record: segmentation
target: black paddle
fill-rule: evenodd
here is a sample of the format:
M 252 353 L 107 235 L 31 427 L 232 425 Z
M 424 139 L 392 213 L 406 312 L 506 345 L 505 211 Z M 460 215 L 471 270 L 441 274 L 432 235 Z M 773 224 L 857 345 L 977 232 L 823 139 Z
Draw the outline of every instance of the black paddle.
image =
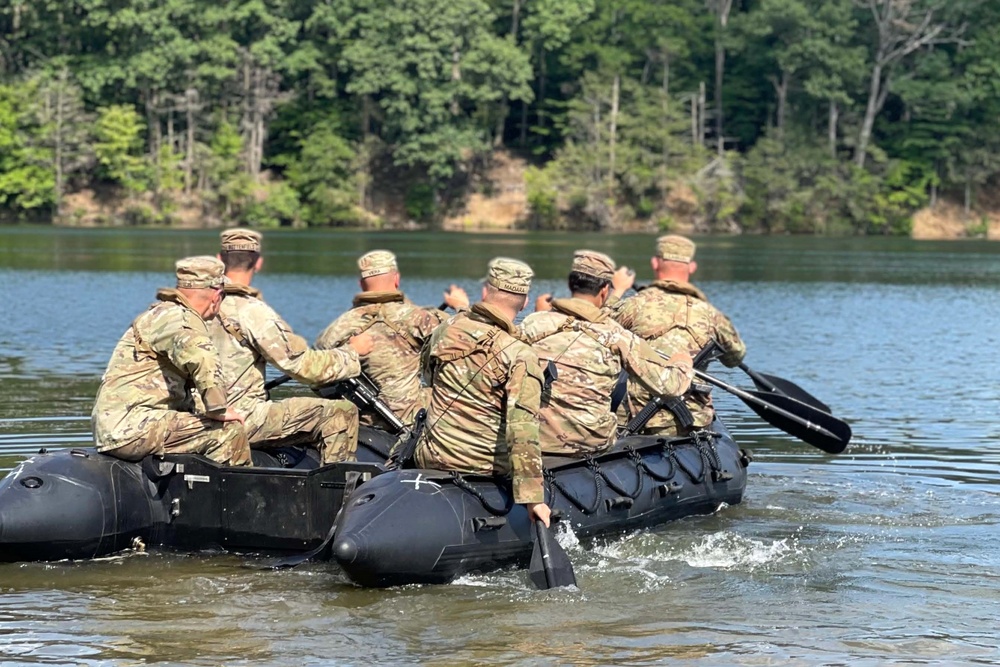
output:
M 748 367 L 744 362 L 738 366 L 749 376 L 758 390 L 774 393 L 782 394 L 823 411 L 832 414 L 832 410 L 824 403 L 794 383 L 784 378 L 757 372 Z
M 551 530 L 543 523 L 537 519 L 532 521 L 535 534 L 535 538 L 529 568 L 529 578 L 536 588 L 543 590 L 558 587 L 577 585 L 572 565 L 565 551 L 552 534 Z
M 743 390 L 728 384 L 699 370 L 695 370 L 696 376 L 738 397 L 764 420 L 783 431 L 798 438 L 804 442 L 832 454 L 842 453 L 851 439 L 852 433 L 850 426 L 845 422 L 820 409 L 779 393 Z

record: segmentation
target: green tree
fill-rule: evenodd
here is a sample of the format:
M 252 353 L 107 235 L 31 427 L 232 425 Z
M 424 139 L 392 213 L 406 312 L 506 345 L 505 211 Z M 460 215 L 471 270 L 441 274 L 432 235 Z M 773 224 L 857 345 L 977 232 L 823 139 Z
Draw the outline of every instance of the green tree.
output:
M 125 187 L 128 191 L 137 193 L 145 191 L 149 184 L 149 165 L 143 153 L 142 135 L 145 129 L 144 123 L 135 108 L 129 105 L 114 105 L 98 109 L 98 115 L 95 127 L 95 137 L 94 150 L 104 177 Z

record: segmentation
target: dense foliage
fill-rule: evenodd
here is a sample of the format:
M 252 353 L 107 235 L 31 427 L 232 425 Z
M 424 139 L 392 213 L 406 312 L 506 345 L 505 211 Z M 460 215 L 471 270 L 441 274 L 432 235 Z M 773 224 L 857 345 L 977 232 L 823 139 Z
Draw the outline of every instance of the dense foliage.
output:
M 1000 168 L 1000 42 L 990 34 L 1000 19 L 1000 5 L 981 0 L 238 0 L 7 0 L 0 9 L 0 217 L 73 220 L 86 214 L 86 202 L 117 201 L 116 219 L 136 223 L 225 219 L 263 226 L 377 224 L 372 197 L 397 195 L 404 217 L 433 220 L 483 180 L 474 178 L 497 150 L 515 151 L 533 163 L 525 174 L 530 226 L 617 229 L 637 223 L 666 230 L 683 220 L 708 230 L 826 233 L 906 233 L 912 212 L 942 195 L 954 198 L 971 214 Z

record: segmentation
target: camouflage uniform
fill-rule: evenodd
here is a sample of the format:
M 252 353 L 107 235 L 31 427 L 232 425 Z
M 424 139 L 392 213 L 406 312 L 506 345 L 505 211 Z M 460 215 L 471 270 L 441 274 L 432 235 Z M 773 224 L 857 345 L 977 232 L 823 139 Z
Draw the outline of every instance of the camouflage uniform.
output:
M 420 387 L 420 351 L 436 327 L 448 317 L 444 312 L 417 307 L 410 303 L 400 291 L 364 291 L 354 297 L 353 308 L 332 322 L 317 338 L 314 346 L 319 349 L 329 349 L 341 347 L 353 336 L 366 332 L 373 337 L 374 347 L 371 353 L 361 359 L 361 368 L 379 389 L 380 396 L 401 421 L 411 425 L 419 409 L 428 406 L 429 388 Z M 363 278 L 396 270 L 395 256 L 386 251 L 374 251 L 363 256 L 358 262 Z M 388 426 L 375 414 L 366 414 L 361 417 L 363 423 L 383 427 Z
M 194 399 L 190 389 L 197 389 L 207 412 L 218 414 L 226 412 L 227 399 L 221 363 L 205 322 L 178 289 L 160 289 L 157 294 L 158 302 L 136 318 L 117 344 L 102 379 L 92 414 L 92 426 L 98 451 L 135 462 L 150 454 L 179 453 L 199 453 L 226 465 L 250 465 L 250 456 L 244 427 L 237 422 L 220 422 L 193 413 Z M 211 257 L 181 259 L 177 264 L 178 287 L 196 289 L 219 286 L 222 280 L 222 263 Z
M 710 303 L 702 292 L 689 283 L 657 280 L 634 296 L 616 305 L 614 317 L 620 324 L 649 342 L 653 348 L 668 356 L 680 351 L 686 351 L 693 356 L 713 338 L 726 352 L 719 360 L 729 368 L 738 365 L 746 354 L 746 347 L 731 321 Z M 707 387 L 695 385 L 684 400 L 694 419 L 694 429 L 710 425 L 715 414 Z M 671 235 L 657 239 L 658 255 L 661 259 L 690 262 L 694 255 L 695 245 L 686 238 Z M 662 435 L 677 435 L 681 430 L 673 414 L 666 410 L 660 410 L 647 424 L 642 433 Z M 636 413 L 651 399 L 649 392 L 639 384 L 630 382 L 629 393 L 630 411 Z
M 420 467 L 483 474 L 508 475 L 512 477 L 514 501 L 518 503 L 544 503 L 541 454 L 538 442 L 538 414 L 542 377 L 536 353 L 520 339 L 517 327 L 492 305 L 477 302 L 469 312 L 458 313 L 434 332 L 423 354 L 425 372 L 430 374 L 432 392 L 426 431 L 415 455 Z M 488 282 L 498 289 L 526 295 L 532 274 L 528 266 L 515 260 L 500 258 L 491 261 Z
M 660 356 L 642 339 L 621 327 L 605 312 L 583 299 L 553 299 L 552 311 L 535 313 L 527 317 L 522 324 L 523 339 L 533 345 L 543 369 L 550 359 L 557 367 L 558 377 L 544 393 L 539 416 L 541 446 L 545 454 L 584 456 L 602 453 L 612 447 L 616 438 L 617 416 L 611 410 L 611 395 L 623 366 L 628 369 L 631 377 L 649 391 L 662 395 L 680 396 L 688 389 L 692 374 L 691 366 L 673 364 Z
M 360 368 L 357 355 L 350 347 L 328 351 L 310 350 L 305 339 L 295 334 L 287 323 L 260 298 L 260 292 L 252 287 L 228 282 L 219 317 L 221 325 L 216 327 L 230 405 L 245 416 L 247 436 L 253 449 L 267 449 L 290 444 L 307 444 L 319 448 L 323 464 L 355 459 L 358 434 L 358 410 L 354 404 L 345 400 L 334 401 L 317 397 L 299 397 L 270 401 L 264 388 L 266 367 L 269 363 L 306 385 L 321 385 L 358 375 Z M 260 250 L 259 234 L 250 230 L 224 230 L 222 237 L 222 250 Z

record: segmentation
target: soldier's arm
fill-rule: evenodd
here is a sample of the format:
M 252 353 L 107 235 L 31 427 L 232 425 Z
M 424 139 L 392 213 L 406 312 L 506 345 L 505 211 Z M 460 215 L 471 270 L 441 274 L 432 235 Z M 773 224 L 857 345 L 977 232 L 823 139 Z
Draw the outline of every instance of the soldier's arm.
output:
M 632 376 L 654 394 L 669 396 L 681 396 L 689 389 L 693 376 L 693 367 L 690 355 L 685 354 L 666 359 L 655 350 L 642 338 L 622 328 L 612 345 L 618 351 L 627 369 Z
M 614 303 L 608 303 L 605 307 L 609 309 L 612 318 L 620 324 L 626 329 L 631 330 L 634 328 L 637 302 L 634 297 L 628 299 L 620 300 Z
M 170 319 L 160 322 L 154 322 L 147 340 L 154 351 L 166 355 L 173 365 L 187 373 L 201 395 L 207 414 L 225 414 L 227 407 L 226 384 L 218 351 L 209 334 L 206 323 L 196 314 L 186 309 L 172 310 Z
M 304 384 L 320 385 L 359 375 L 361 371 L 358 355 L 349 345 L 327 350 L 311 350 L 305 339 L 295 334 L 287 323 L 269 306 L 263 302 L 254 300 L 240 310 L 240 325 L 254 346 L 270 364 Z
M 506 439 L 511 463 L 513 496 L 514 502 L 528 504 L 544 502 L 541 449 L 539 442 L 539 431 L 538 412 L 540 404 L 542 380 L 541 373 L 536 358 L 517 358 L 512 368 L 506 387 L 507 391 Z
M 417 340 L 422 343 L 426 342 L 437 327 L 450 317 L 448 313 L 435 308 L 431 309 L 418 308 L 414 310 L 408 323 L 411 335 Z
M 745 356 L 747 349 L 737 330 L 728 317 L 713 307 L 715 311 L 714 318 L 715 339 L 726 353 L 718 360 L 728 367 L 734 367 L 740 364 Z

